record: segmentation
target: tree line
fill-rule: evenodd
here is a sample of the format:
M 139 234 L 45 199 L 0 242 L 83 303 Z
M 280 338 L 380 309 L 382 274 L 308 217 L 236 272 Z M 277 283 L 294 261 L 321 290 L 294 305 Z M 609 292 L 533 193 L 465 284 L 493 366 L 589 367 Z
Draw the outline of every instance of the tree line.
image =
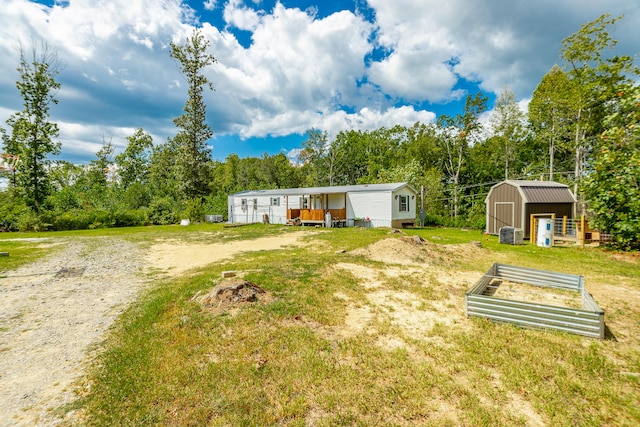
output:
M 486 194 L 492 185 L 504 179 L 546 179 L 570 184 L 579 199 L 578 213 L 587 213 L 595 226 L 612 234 L 614 244 L 622 248 L 639 248 L 640 227 L 640 113 L 640 91 L 637 80 L 640 73 L 630 55 L 606 56 L 606 51 L 616 46 L 607 29 L 619 19 L 604 14 L 562 41 L 561 64 L 553 66 L 536 87 L 526 113 L 519 108 L 512 90 L 504 88 L 497 98 L 487 125 L 482 126 L 482 114 L 487 112 L 487 97 L 481 93 L 468 95 L 460 114 L 440 116 L 436 122 L 369 130 L 345 130 L 331 137 L 322 129 L 309 129 L 297 156 L 293 159 L 281 154 L 242 158 L 233 153 L 223 161 L 213 161 L 207 142 L 213 134 L 207 123 L 203 91 L 214 88 L 201 71 L 216 62 L 205 37 L 197 30 L 181 45 L 171 43 L 171 57 L 177 62 L 189 89 L 182 115 L 174 119 L 177 135 L 158 145 L 142 128 L 128 136 L 125 150 L 115 156 L 112 140 L 103 139 L 103 145 L 89 165 L 77 165 L 49 158 L 60 151 L 57 125 L 49 120 L 50 109 L 56 104 L 58 60 L 47 46 L 32 50 L 30 59 L 21 48 L 18 88 L 25 107 L 7 120 L 8 130 L 2 129 L 3 151 L 21 156 L 14 171 L 3 172 L 10 185 L 1 193 L 0 228 L 6 230 L 62 229 L 174 223 L 185 217 L 197 222 L 207 214 L 226 214 L 228 194 L 242 190 L 345 185 L 382 182 L 409 182 L 420 191 L 427 224 L 484 227 Z

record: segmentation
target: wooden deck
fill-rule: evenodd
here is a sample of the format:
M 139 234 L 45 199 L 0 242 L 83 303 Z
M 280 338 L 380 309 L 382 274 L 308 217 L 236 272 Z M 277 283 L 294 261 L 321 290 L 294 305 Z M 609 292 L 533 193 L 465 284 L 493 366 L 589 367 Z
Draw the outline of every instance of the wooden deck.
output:
M 333 226 L 338 227 L 346 225 L 346 209 L 287 209 L 287 219 L 290 220 L 297 218 L 299 218 L 302 225 L 325 225 L 326 215 L 328 211 L 331 215 Z

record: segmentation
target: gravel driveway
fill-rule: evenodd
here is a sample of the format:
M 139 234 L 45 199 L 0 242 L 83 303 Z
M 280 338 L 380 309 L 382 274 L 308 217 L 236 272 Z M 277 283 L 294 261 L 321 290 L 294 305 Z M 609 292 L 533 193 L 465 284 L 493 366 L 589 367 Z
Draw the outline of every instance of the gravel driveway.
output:
M 120 238 L 90 238 L 57 239 L 51 255 L 35 263 L 0 275 L 0 426 L 47 426 L 67 424 L 72 414 L 56 413 L 50 411 L 75 400 L 72 385 L 81 376 L 88 361 L 88 352 L 92 344 L 96 344 L 120 313 L 135 297 L 144 284 L 141 274 L 144 262 L 141 249 L 135 244 Z

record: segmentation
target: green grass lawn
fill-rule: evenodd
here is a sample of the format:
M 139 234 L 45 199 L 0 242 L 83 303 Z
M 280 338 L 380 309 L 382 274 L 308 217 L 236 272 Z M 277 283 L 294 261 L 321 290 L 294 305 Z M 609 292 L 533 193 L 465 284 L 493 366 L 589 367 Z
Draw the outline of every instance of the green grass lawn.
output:
M 178 278 L 160 280 L 118 319 L 89 373 L 79 386 L 80 400 L 69 408 L 81 409 L 82 424 L 90 426 L 291 426 L 382 425 L 397 426 L 448 425 L 513 426 L 546 425 L 588 426 L 640 424 L 640 312 L 634 303 L 640 300 L 640 267 L 637 256 L 624 256 L 596 248 L 539 248 L 530 244 L 515 246 L 498 244 L 497 238 L 470 231 L 447 229 L 409 230 L 431 242 L 432 259 L 416 264 L 398 264 L 390 274 L 389 265 L 348 252 L 392 236 L 387 230 L 350 228 L 316 232 L 311 228 L 305 247 L 247 253 Z M 480 276 L 495 261 L 584 275 L 587 289 L 593 286 L 595 299 L 605 311 L 605 321 L 610 330 L 607 340 L 599 341 L 563 333 L 522 329 L 459 315 L 454 321 L 428 317 L 434 309 L 463 313 L 464 293 L 470 285 L 455 275 Z M 299 231 L 299 228 L 257 225 L 230 229 L 207 225 L 187 230 L 169 227 L 92 231 L 96 233 L 112 233 L 149 244 L 164 237 L 198 242 L 206 232 L 208 241 L 222 242 Z M 210 290 L 225 270 L 246 272 L 245 278 L 267 291 L 271 298 L 267 302 L 244 305 L 233 311 L 216 314 L 201 306 L 192 296 Z M 366 286 L 365 280 L 339 267 L 344 263 L 369 273 L 376 288 Z M 417 320 L 408 327 L 396 321 L 409 308 Z M 628 293 L 627 299 L 608 290 L 622 284 Z M 467 250 L 473 240 L 482 242 L 482 249 Z M 356 312 L 363 315 L 360 326 L 350 320 Z M 65 233 L 65 238 L 81 237 L 89 232 Z

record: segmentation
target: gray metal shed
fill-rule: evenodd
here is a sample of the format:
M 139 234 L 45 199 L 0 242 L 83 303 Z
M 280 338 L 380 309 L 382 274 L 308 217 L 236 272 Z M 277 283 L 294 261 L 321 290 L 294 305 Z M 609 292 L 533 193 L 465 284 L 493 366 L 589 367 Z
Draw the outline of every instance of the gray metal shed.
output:
M 558 217 L 566 216 L 573 219 L 575 197 L 567 185 L 551 181 L 513 180 L 507 180 L 493 186 L 485 199 L 486 207 L 486 231 L 491 234 L 498 234 L 501 227 L 510 226 L 523 229 L 525 238 L 530 238 L 530 224 L 529 219 L 531 214 L 553 213 Z

